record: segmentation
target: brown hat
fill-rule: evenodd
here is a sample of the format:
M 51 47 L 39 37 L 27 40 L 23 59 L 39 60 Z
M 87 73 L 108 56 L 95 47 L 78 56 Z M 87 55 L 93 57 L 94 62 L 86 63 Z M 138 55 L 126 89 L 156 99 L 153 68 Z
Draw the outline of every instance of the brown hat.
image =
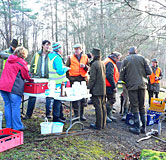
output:
M 95 56 L 100 56 L 101 54 L 101 53 L 100 49 L 96 48 L 92 48 L 94 49 L 90 52 Z
M 15 48 L 18 46 L 18 41 L 15 39 L 13 39 L 10 45 Z

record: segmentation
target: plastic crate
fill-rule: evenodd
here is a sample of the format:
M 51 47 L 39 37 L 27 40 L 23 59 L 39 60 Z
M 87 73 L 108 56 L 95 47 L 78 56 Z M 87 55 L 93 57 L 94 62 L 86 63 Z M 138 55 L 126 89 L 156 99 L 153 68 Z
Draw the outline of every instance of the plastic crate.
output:
M 12 135 L 4 138 L 1 138 L 0 140 L 0 152 L 2 152 L 15 147 L 20 145 L 23 144 L 23 132 L 21 131 L 15 130 L 8 128 L 4 128 L 6 129 L 1 129 L 0 132 L 0 136 L 5 135 Z
M 24 92 L 29 93 L 34 93 L 35 94 L 40 93 L 44 93 L 47 88 L 48 90 L 48 82 L 44 83 L 30 83 L 28 82 L 24 84 Z
M 126 122 L 125 120 L 126 124 L 128 124 L 132 126 L 134 125 L 134 115 L 132 113 L 128 113 L 126 117 Z

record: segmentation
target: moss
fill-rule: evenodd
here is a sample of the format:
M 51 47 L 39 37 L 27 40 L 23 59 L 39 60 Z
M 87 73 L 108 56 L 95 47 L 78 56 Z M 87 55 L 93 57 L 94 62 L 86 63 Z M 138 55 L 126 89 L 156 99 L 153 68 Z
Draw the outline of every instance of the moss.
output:
M 164 152 L 155 151 L 151 150 L 144 149 L 141 151 L 140 160 L 166 160 L 166 153 Z

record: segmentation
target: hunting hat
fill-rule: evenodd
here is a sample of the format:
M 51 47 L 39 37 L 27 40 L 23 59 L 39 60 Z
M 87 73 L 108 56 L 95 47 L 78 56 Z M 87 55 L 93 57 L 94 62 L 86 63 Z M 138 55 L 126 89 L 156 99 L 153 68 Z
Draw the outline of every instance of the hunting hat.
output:
M 60 48 L 62 48 L 62 45 L 58 42 L 54 42 L 53 41 L 52 46 L 53 51 L 59 51 Z
M 137 47 L 136 46 L 132 46 L 131 48 L 130 46 L 129 53 L 134 54 L 136 53 Z
M 96 48 L 92 48 L 94 49 L 90 52 L 95 56 L 100 56 L 101 54 L 101 53 L 100 49 Z
M 72 47 L 74 48 L 78 48 L 82 49 L 82 45 L 80 44 L 76 44 Z
M 158 63 L 158 62 L 156 58 L 154 58 L 150 61 L 153 62 Z
M 15 48 L 18 46 L 18 41 L 15 39 L 13 39 L 10 45 Z
M 111 56 L 117 58 L 120 56 L 121 57 L 122 56 L 120 52 L 115 51 L 111 53 Z

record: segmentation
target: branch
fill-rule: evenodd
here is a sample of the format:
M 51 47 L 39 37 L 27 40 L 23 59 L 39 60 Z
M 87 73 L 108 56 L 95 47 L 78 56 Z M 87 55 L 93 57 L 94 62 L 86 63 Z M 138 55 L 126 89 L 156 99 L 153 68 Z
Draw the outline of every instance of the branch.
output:
M 166 16 L 158 14 L 150 13 L 151 12 L 141 10 L 130 5 L 130 3 L 126 0 L 123 1 L 126 2 L 126 3 L 130 8 L 140 12 L 145 13 L 149 15 L 154 16 L 165 18 L 166 18 Z
M 6 41 L 7 41 L 7 40 L 2 30 L 0 29 L 1 34 Z

